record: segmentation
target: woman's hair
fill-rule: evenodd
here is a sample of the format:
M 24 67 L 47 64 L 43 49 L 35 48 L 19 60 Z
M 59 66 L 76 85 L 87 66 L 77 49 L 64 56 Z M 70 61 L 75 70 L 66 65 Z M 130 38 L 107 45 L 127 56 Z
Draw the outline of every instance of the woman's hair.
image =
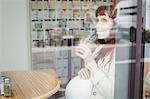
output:
M 105 15 L 105 11 L 109 12 L 111 12 L 107 10 L 109 10 L 109 7 L 107 6 L 99 6 L 96 10 L 95 15 L 96 17 L 100 15 Z M 113 19 L 116 17 L 116 13 L 114 12 L 117 10 L 114 9 L 110 11 L 113 11 L 110 13 L 108 13 L 109 17 Z
M 108 55 L 109 54 L 110 54 L 110 58 L 108 62 L 106 64 L 110 63 L 112 59 L 113 53 L 112 55 L 114 48 L 114 46 L 110 47 L 106 47 L 108 48 L 104 47 L 98 52 L 96 57 L 95 58 L 95 59 L 97 63 L 100 59 L 104 59 L 104 57 Z M 110 29 L 110 33 L 111 32 L 113 32 L 109 34 L 111 34 L 111 36 L 105 39 L 97 39 L 96 42 L 98 44 L 115 44 L 115 34 L 113 29 L 115 28 L 112 28 L 112 31 Z M 101 15 L 105 15 L 106 10 L 108 12 L 109 12 L 108 9 L 109 11 L 108 6 L 101 6 L 99 7 L 98 7 L 95 14 L 96 16 L 97 17 Z M 115 13 L 108 13 L 109 17 L 113 19 L 114 19 L 114 15 L 113 14 Z

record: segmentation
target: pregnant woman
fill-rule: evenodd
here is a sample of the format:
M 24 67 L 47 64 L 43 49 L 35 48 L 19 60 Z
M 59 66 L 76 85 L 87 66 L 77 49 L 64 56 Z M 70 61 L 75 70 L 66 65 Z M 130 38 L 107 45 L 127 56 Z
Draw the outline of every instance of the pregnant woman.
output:
M 113 20 L 114 17 L 112 13 L 110 14 L 108 14 L 108 7 L 106 6 L 101 6 L 97 8 L 96 13 L 97 22 L 96 27 L 96 42 L 94 48 L 88 43 L 87 44 L 86 40 L 81 40 L 80 44 L 76 48 L 76 55 L 82 59 L 83 59 L 84 63 L 84 68 L 83 68 L 79 71 L 78 76 L 72 79 L 68 84 L 66 88 L 66 94 L 65 92 L 66 98 L 67 99 L 114 99 L 114 93 L 115 67 L 115 34 L 113 30 L 114 30 L 114 24 L 115 24 Z M 90 49 L 95 49 L 94 51 Z

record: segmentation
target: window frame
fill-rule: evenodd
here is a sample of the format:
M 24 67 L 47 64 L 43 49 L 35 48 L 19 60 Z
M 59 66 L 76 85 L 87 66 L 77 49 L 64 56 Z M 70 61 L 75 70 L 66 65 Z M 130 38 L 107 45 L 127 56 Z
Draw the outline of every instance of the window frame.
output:
M 130 52 L 132 57 L 130 58 L 135 59 L 135 63 L 131 63 L 129 67 L 129 77 L 128 92 L 128 99 L 143 99 L 143 88 L 144 66 L 144 61 L 140 61 L 144 59 L 144 45 L 142 37 L 143 36 L 142 33 L 143 32 L 142 27 L 142 6 L 143 0 L 138 0 L 137 3 L 138 7 L 137 5 L 137 18 L 138 22 L 137 20 L 136 38 L 135 46 L 132 46 L 131 50 Z

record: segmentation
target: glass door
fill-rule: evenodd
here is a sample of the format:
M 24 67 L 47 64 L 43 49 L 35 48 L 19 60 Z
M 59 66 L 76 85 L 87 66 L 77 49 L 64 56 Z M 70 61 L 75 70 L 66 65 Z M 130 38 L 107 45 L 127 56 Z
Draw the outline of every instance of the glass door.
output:
M 116 76 L 115 83 L 115 99 L 142 99 L 143 97 L 143 90 L 142 92 L 143 84 L 143 62 L 140 60 L 142 60 L 144 56 L 143 49 L 144 51 L 143 37 L 144 31 L 143 33 L 142 24 L 142 2 L 143 4 L 142 0 L 118 0 L 116 7 L 116 19 L 115 19 L 117 26 L 117 32 L 116 37 L 117 41 L 118 41 L 116 45 L 118 45 L 116 49 L 116 69 L 115 74 L 116 72 L 115 78 Z

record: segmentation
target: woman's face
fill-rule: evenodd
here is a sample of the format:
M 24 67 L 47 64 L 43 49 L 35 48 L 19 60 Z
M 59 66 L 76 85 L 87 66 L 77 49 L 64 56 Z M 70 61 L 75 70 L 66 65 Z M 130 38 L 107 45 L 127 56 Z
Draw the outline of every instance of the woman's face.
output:
M 98 38 L 99 39 L 103 39 L 108 38 L 110 34 L 109 30 L 112 28 L 113 24 L 113 20 L 108 16 L 107 12 L 105 12 L 105 15 L 101 15 L 97 16 L 97 22 L 96 27 L 96 31 Z

